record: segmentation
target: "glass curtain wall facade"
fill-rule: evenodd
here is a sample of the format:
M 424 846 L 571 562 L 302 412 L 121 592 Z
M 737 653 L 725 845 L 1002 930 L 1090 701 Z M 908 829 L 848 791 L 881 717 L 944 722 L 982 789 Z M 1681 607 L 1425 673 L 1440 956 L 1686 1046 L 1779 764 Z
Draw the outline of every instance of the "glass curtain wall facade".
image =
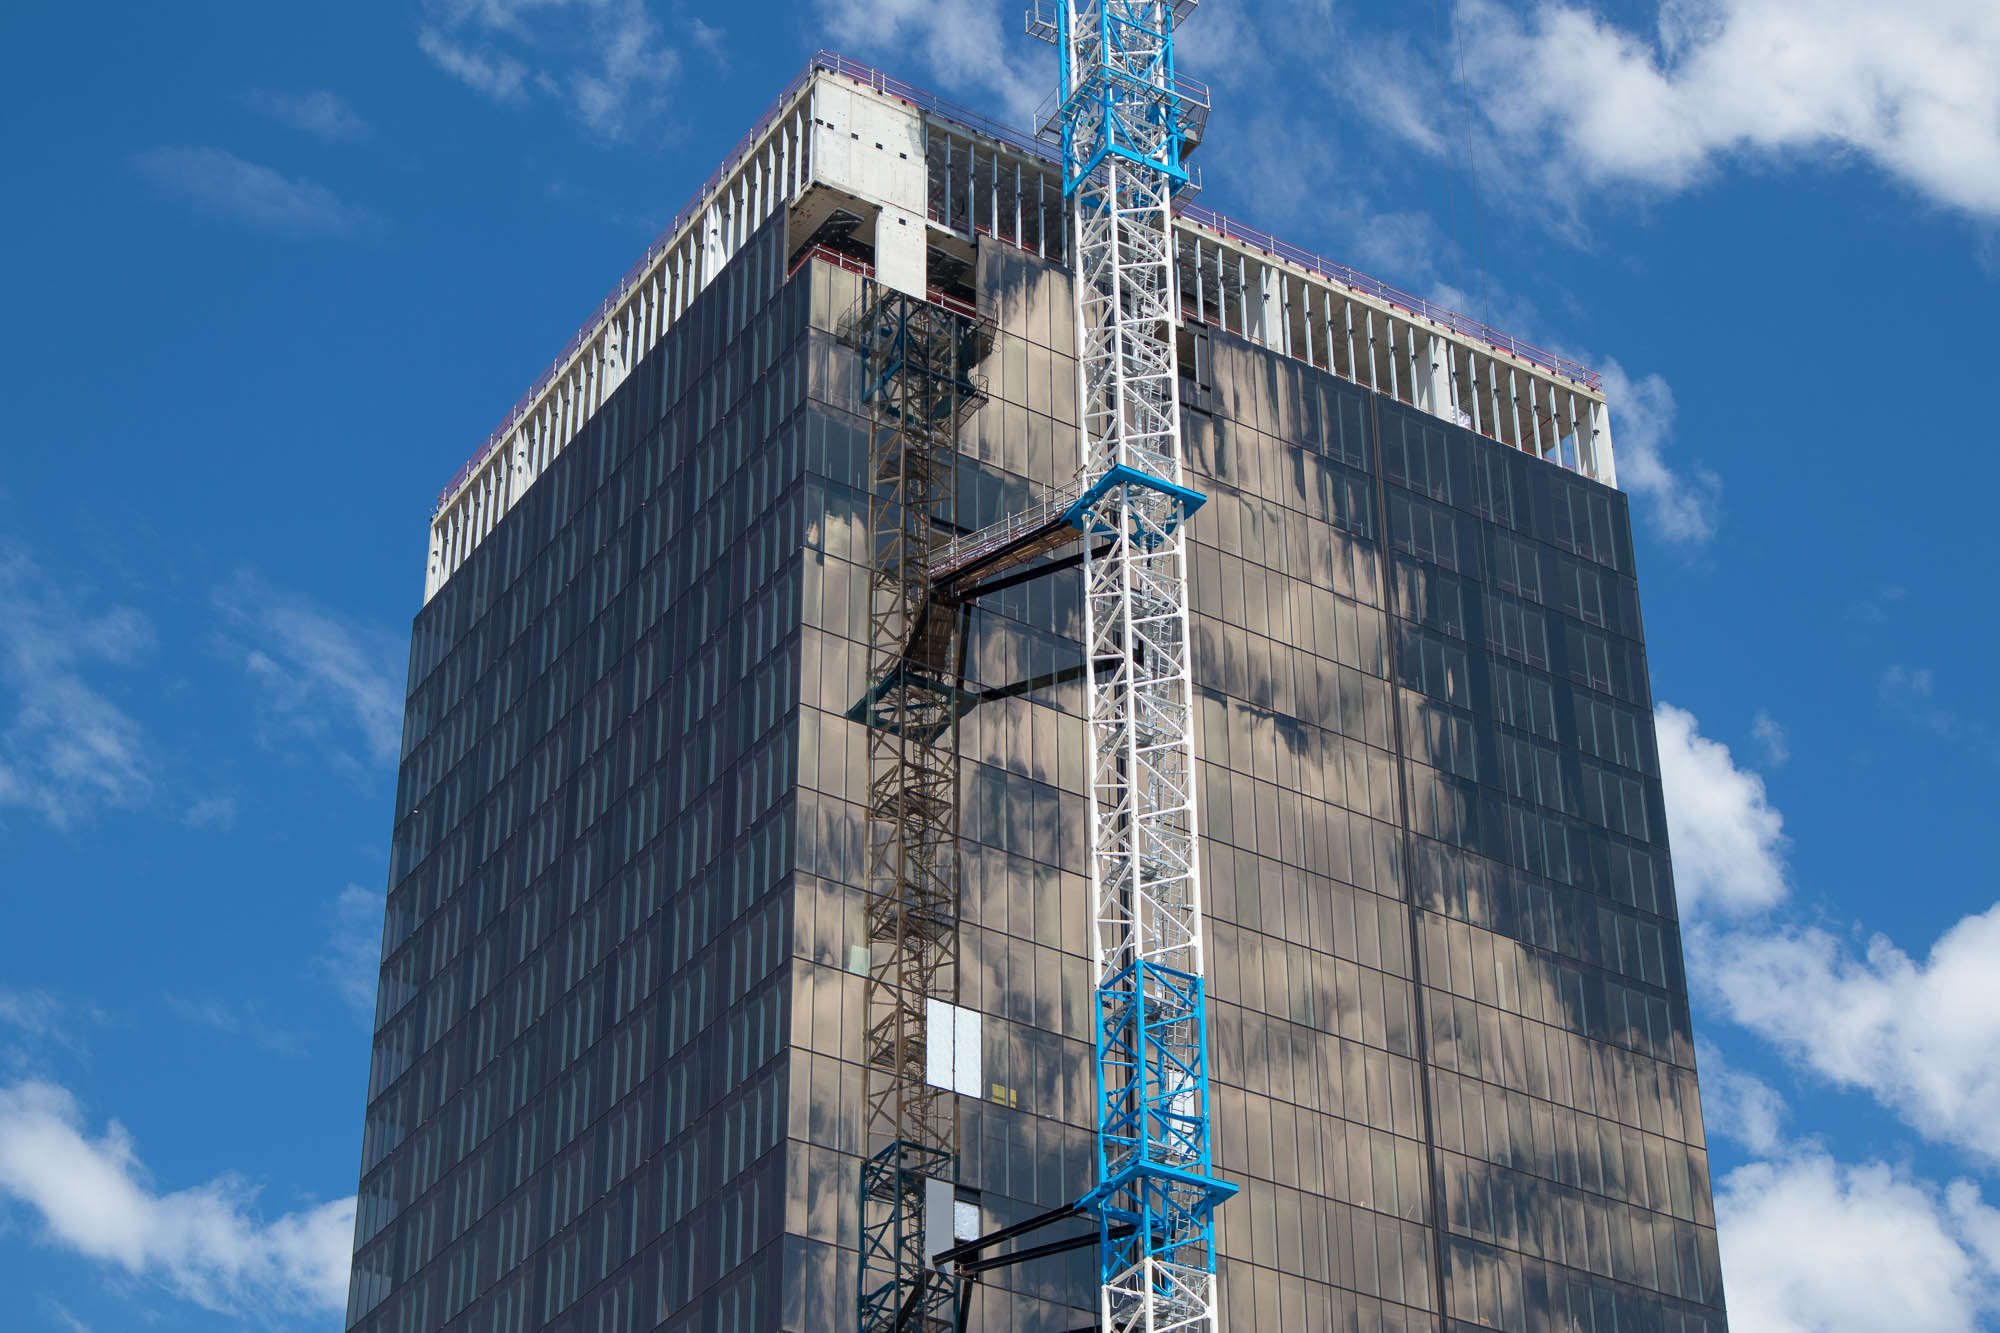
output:
M 781 222 L 734 260 L 416 620 L 348 1328 L 368 1333 L 851 1329 L 861 1122 L 867 737 L 849 715 L 867 684 L 867 424 L 855 354 L 833 335 L 861 294 L 857 275 L 816 261 L 786 281 Z M 1227 1329 L 1717 1331 L 1725 1325 L 1624 496 L 1237 338 L 1191 328 L 1183 343 L 1191 482 L 1211 497 L 1190 526 L 1218 1168 L 1244 1190 L 1218 1215 Z M 963 720 L 963 1005 L 983 1014 L 983 1096 L 962 1098 L 961 1212 L 983 1232 L 1073 1200 L 1090 1186 L 1094 1157 L 1081 685 L 1070 682 L 975 707 Z M 960 524 L 983 526 L 1076 469 L 1074 330 L 1067 273 L 1010 245 L 981 241 L 976 287 L 1000 334 L 985 368 L 992 399 L 965 429 Z M 1082 587 L 1072 571 L 984 598 L 972 620 L 970 683 L 1001 688 L 1078 664 Z M 1095 1317 L 1095 1252 L 1089 1249 L 988 1273 L 970 1300 L 970 1328 L 1062 1332 Z
M 415 619 L 347 1327 L 369 1333 L 773 1328 L 787 1173 L 789 980 L 804 456 L 807 452 L 808 283 L 786 282 L 781 218 L 742 250 Z

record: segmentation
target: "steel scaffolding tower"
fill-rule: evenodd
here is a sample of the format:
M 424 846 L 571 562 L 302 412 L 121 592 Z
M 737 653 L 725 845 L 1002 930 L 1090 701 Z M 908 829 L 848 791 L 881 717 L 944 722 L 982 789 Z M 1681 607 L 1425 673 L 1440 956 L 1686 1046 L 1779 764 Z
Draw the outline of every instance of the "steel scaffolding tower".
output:
M 1101 1256 L 1100 1321 L 1104 1333 L 1160 1333 L 1217 1326 L 1212 1212 L 1235 1188 L 1211 1175 L 1201 893 L 1198 867 L 1184 520 L 1204 498 L 1182 485 L 1171 200 L 1188 179 L 1183 160 L 1186 128 L 1201 116 L 1174 75 L 1174 27 L 1194 9 L 1193 0 L 1058 0 L 1052 20 L 1031 12 L 1029 31 L 1056 42 L 1060 69 L 1058 124 L 1071 209 L 1082 415 L 1082 486 L 1074 521 L 1084 529 L 1085 613 L 1097 1068 L 1099 1084 L 1099 1179 L 1082 1203 L 1099 1219 Z
M 867 869 L 870 966 L 866 984 L 865 1084 L 868 1148 L 861 1175 L 860 1329 L 949 1333 L 955 1326 L 956 1286 L 933 1271 L 931 1254 L 950 1244 L 950 1190 L 956 1180 L 959 1139 L 955 1096 L 927 1081 L 926 1024 L 929 1003 L 957 999 L 959 943 L 959 721 L 969 697 L 963 687 L 965 641 L 958 604 L 933 594 L 930 565 L 934 549 L 955 523 L 959 428 L 985 396 L 975 369 L 992 337 L 980 323 L 869 280 L 843 335 L 862 354 L 864 400 L 871 408 L 869 539 L 871 572 L 869 689 L 858 710 L 867 724 L 870 774 Z

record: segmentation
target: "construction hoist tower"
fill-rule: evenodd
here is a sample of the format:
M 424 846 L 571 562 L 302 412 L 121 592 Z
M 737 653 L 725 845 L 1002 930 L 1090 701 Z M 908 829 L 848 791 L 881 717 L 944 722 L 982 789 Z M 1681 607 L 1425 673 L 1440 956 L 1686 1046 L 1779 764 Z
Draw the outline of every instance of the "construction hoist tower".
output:
M 1198 861 L 1184 521 L 1204 498 L 1184 486 L 1175 347 L 1176 299 L 1171 200 L 1189 181 L 1182 157 L 1190 121 L 1207 110 L 1184 95 L 1174 67 L 1174 28 L 1194 9 L 1194 0 L 1058 0 L 1053 14 L 1030 12 L 1029 33 L 1055 41 L 1059 54 L 1058 125 L 1072 229 L 1083 462 L 1076 522 L 1084 531 L 1086 689 L 1098 1116 L 1098 1184 L 1080 1203 L 1098 1219 L 1101 1251 L 1100 1321 L 1104 1333 L 1210 1330 L 1217 1324 L 1212 1210 L 1235 1189 L 1211 1174 L 1202 910 Z
M 983 396 L 974 369 L 990 342 L 978 320 L 869 280 L 842 336 L 862 354 L 864 400 L 871 406 L 869 691 L 851 715 L 869 727 L 870 779 L 866 1092 L 869 1152 L 862 1165 L 859 1312 L 862 1333 L 963 1328 L 971 1284 L 988 1268 L 1075 1248 L 1088 1234 L 989 1258 L 988 1250 L 1070 1217 L 1094 1218 L 1100 1255 L 1099 1329 L 1104 1333 L 1168 1333 L 1217 1327 L 1212 1210 L 1236 1189 L 1211 1173 L 1201 894 L 1197 850 L 1185 522 L 1205 498 L 1184 484 L 1179 412 L 1172 198 L 1189 183 L 1183 153 L 1208 108 L 1174 73 L 1173 31 L 1194 3 L 1060 2 L 1029 14 L 1028 30 L 1058 45 L 1061 84 L 1046 129 L 1060 135 L 1072 237 L 1082 444 L 1078 478 L 1037 505 L 972 534 L 956 525 L 957 429 Z M 1062 560 L 1007 574 L 1079 538 L 1085 585 L 1084 649 L 1098 1146 L 1097 1184 L 1077 1202 L 960 1245 L 949 1233 L 958 1163 L 956 1099 L 932 1076 L 935 1006 L 956 1006 L 958 949 L 958 723 L 969 707 L 1075 677 L 1066 673 L 975 693 L 965 690 L 966 612 L 984 590 L 1070 565 Z
M 862 355 L 863 399 L 871 409 L 869 529 L 871 576 L 868 692 L 855 711 L 867 728 L 870 775 L 867 850 L 869 969 L 865 987 L 864 1092 L 868 1153 L 862 1165 L 858 1310 L 862 1333 L 951 1333 L 956 1324 L 957 1289 L 932 1267 L 931 1257 L 948 1242 L 959 1139 L 955 1096 L 928 1079 L 927 1026 L 932 1006 L 957 999 L 959 944 L 959 721 L 964 711 L 965 636 L 957 603 L 932 595 L 931 552 L 955 522 L 960 427 L 986 396 L 975 369 L 992 341 L 982 322 L 870 280 L 841 334 Z

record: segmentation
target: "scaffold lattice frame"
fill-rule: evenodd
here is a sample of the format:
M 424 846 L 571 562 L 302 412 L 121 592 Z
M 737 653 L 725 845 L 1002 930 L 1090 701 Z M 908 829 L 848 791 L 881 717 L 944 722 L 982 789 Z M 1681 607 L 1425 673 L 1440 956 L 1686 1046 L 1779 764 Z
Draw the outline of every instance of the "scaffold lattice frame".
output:
M 951 1333 L 956 1327 L 957 1285 L 931 1270 L 925 1249 L 926 1181 L 956 1182 L 959 1133 L 955 1095 L 927 1080 L 927 1003 L 957 1000 L 959 948 L 959 740 L 965 645 L 955 608 L 932 595 L 930 565 L 940 530 L 956 521 L 959 428 L 985 395 L 975 371 L 987 335 L 978 322 L 870 280 L 841 335 L 861 353 L 864 400 L 871 410 L 869 527 L 869 687 L 862 703 L 870 767 L 866 918 L 870 956 L 865 989 L 864 1106 L 867 1153 L 861 1166 L 858 1310 L 861 1333 Z
M 1105 1333 L 1215 1330 L 1217 1321 L 1212 1211 L 1234 1188 L 1211 1175 L 1201 891 L 1198 861 L 1184 519 L 1201 498 L 1184 487 L 1174 335 L 1177 312 L 1171 198 L 1188 179 L 1182 160 L 1186 112 L 1173 64 L 1173 31 L 1192 4 L 1133 0 L 1058 0 L 1053 23 L 1029 21 L 1058 45 L 1061 81 L 1060 127 L 1073 230 L 1084 490 L 1093 500 L 1078 524 L 1105 542 L 1085 542 L 1086 706 L 1091 736 L 1089 818 L 1099 1113 L 1099 1180 L 1084 1201 L 1099 1217 L 1101 1257 L 1100 1321 Z

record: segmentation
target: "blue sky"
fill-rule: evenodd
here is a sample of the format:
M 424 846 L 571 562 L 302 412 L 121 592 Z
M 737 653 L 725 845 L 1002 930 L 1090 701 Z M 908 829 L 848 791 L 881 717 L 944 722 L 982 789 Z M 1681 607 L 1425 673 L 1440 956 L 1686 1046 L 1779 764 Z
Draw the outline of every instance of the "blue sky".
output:
M 0 1327 L 60 1330 L 338 1328 L 406 643 L 435 493 L 778 88 L 822 44 L 1019 122 L 1054 77 L 1009 0 L 688 7 L 657 0 L 453 0 L 325 6 L 207 3 L 27 8 L 8 17 L 13 70 L 0 89 L 0 292 L 10 419 L 0 486 L 0 1236 Z M 1692 0 L 1582 8 L 1472 0 L 1415 7 L 1210 1 L 1184 31 L 1183 64 L 1215 85 L 1204 203 L 1606 369 L 1623 481 L 1635 496 L 1647 624 L 1693 973 L 1731 1300 L 1739 1330 L 2000 1327 L 2000 911 L 1987 834 L 2000 742 L 1993 687 L 1996 300 L 2000 284 L 2000 13 L 1988 0 Z

